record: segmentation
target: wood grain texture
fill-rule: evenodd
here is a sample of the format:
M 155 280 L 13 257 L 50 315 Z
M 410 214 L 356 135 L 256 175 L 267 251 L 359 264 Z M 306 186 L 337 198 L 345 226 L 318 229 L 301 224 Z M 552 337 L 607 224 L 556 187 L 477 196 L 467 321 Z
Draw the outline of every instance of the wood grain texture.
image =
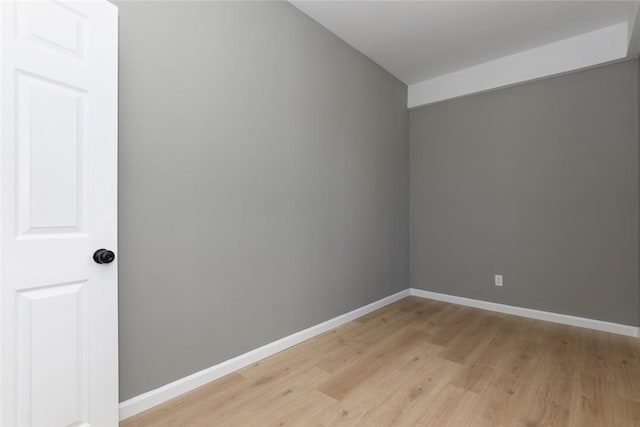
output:
M 122 427 L 173 426 L 347 426 L 524 426 L 628 427 L 640 425 L 640 342 L 634 338 L 544 322 L 414 297 L 409 297 L 275 355 L 122 422 Z

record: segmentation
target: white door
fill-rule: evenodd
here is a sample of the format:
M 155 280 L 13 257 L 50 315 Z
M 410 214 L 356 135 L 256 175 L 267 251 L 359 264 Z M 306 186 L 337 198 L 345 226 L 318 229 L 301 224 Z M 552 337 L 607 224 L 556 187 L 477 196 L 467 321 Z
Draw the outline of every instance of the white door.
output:
M 116 426 L 118 417 L 117 325 L 117 261 L 99 265 L 91 257 L 97 249 L 117 250 L 117 8 L 105 0 L 85 1 L 2 1 L 0 5 L 0 332 L 0 425 L 4 427 L 19 426 Z

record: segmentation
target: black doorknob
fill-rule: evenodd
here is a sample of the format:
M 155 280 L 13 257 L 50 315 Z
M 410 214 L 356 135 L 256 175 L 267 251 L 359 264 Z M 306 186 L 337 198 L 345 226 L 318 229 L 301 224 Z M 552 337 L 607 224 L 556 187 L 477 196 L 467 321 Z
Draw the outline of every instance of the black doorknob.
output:
M 115 259 L 115 255 L 112 251 L 105 249 L 99 249 L 93 254 L 93 258 L 96 263 L 101 264 L 106 264 L 110 263 Z

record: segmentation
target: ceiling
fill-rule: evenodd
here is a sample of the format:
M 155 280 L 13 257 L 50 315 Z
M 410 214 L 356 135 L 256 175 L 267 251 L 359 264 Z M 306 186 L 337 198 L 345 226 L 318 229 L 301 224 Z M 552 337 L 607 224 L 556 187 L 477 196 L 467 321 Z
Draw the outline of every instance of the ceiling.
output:
M 639 4 L 633 1 L 292 1 L 292 4 L 377 63 L 406 84 L 412 85 L 524 51 L 621 23 L 633 25 Z

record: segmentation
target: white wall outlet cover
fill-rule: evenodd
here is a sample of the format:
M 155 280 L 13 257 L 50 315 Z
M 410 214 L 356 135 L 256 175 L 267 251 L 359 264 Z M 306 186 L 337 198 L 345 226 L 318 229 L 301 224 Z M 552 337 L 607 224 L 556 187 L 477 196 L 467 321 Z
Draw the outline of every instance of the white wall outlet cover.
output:
M 498 286 L 502 287 L 503 285 L 503 276 L 501 275 L 495 275 L 495 280 L 494 278 L 495 283 L 495 286 Z

